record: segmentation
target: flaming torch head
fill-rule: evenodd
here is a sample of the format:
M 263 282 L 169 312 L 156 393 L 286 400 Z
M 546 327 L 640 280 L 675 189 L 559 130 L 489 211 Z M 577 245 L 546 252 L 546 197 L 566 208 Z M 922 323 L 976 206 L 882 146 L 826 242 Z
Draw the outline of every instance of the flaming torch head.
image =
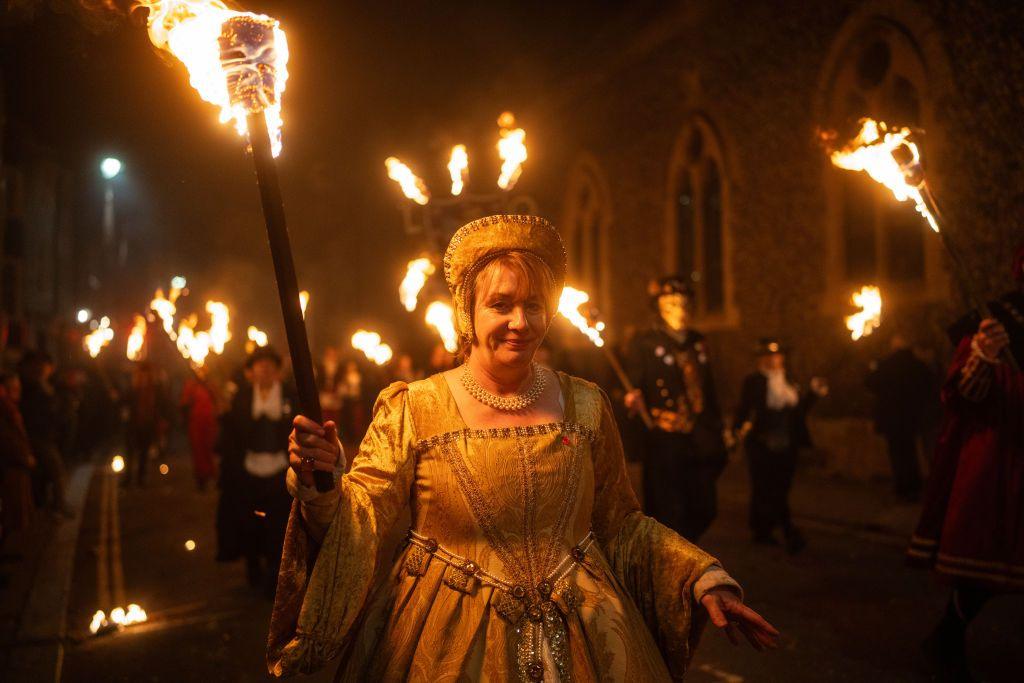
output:
M 605 326 L 602 322 L 591 323 L 579 310 L 581 306 L 589 301 L 589 296 L 586 292 L 569 286 L 565 286 L 560 297 L 558 308 L 558 312 L 593 342 L 596 347 L 603 347 L 605 343 L 601 334 Z
M 352 346 L 358 350 L 362 351 L 368 359 L 379 365 L 384 365 L 392 359 L 393 355 L 393 351 L 389 345 L 382 342 L 380 335 L 378 333 L 360 329 L 354 333 L 351 340 Z
M 428 307 L 425 314 L 425 322 L 437 331 L 446 350 L 450 353 L 456 353 L 458 349 L 458 336 L 455 325 L 453 309 L 450 305 L 441 301 L 434 301 Z
M 830 157 L 833 165 L 846 170 L 866 172 L 872 179 L 888 188 L 898 201 L 913 201 L 916 209 L 927 221 L 934 232 L 939 232 L 938 222 L 925 203 L 922 193 L 924 186 L 924 174 L 919 150 L 916 144 L 910 141 L 911 131 L 907 128 L 890 129 L 885 123 L 866 118 L 861 120 L 861 129 L 857 136 L 842 148 L 831 152 Z
M 429 193 L 423 180 L 414 174 L 408 166 L 395 157 L 389 157 L 384 161 L 390 179 L 395 180 L 400 186 L 404 195 L 421 206 L 429 203 Z
M 854 292 L 851 297 L 851 302 L 862 310 L 845 318 L 846 325 L 851 334 L 851 339 L 856 341 L 863 337 L 871 334 L 880 324 L 882 301 L 880 290 L 877 286 L 863 286 L 858 292 Z
M 406 274 L 399 286 L 399 294 L 401 302 L 407 311 L 412 312 L 416 308 L 418 301 L 418 295 L 426 283 L 428 277 L 434 273 L 436 268 L 429 258 L 423 257 L 408 262 Z
M 500 138 L 497 144 L 498 153 L 503 162 L 497 183 L 500 188 L 507 191 L 513 188 L 521 174 L 522 164 L 527 158 L 527 150 L 525 144 L 525 131 L 521 128 L 515 128 L 515 117 L 509 112 L 504 112 L 498 120 L 498 124 L 500 128 Z
M 450 161 L 447 166 L 449 171 L 452 184 L 451 189 L 451 195 L 456 196 L 461 194 L 464 188 L 468 173 L 468 162 L 469 164 L 467 149 L 465 145 L 460 144 L 453 147 L 451 151 Z
M 263 112 L 266 118 L 274 156 L 280 153 L 281 99 L 287 79 L 288 46 L 285 34 L 275 19 L 262 15 L 233 11 L 220 0 L 141 0 L 140 4 L 150 9 L 148 24 L 150 38 L 155 46 L 169 51 L 188 68 L 191 83 L 203 99 L 219 107 L 221 122 L 233 120 L 237 131 L 243 135 L 247 133 L 246 115 Z

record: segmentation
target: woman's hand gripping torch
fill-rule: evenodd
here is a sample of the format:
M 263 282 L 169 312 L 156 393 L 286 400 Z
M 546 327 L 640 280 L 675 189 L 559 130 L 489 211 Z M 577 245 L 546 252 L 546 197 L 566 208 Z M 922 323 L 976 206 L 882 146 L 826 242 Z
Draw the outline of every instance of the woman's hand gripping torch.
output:
M 605 356 L 615 373 L 627 396 L 636 396 L 637 392 L 617 357 L 610 347 L 606 346 L 601 334 L 604 329 L 604 325 L 595 309 L 588 307 L 585 314 L 580 312 L 579 308 L 590 300 L 587 293 L 565 285 L 560 298 L 558 312 L 575 327 L 588 337 L 596 346 L 604 351 Z M 638 400 L 633 401 L 632 406 L 639 414 L 647 429 L 653 429 L 654 422 L 641 396 Z
M 289 239 L 273 151 L 274 143 L 268 130 L 267 119 L 268 112 L 279 115 L 277 59 L 281 50 L 287 55 L 287 48 L 277 22 L 271 18 L 255 15 L 233 16 L 222 23 L 219 39 L 221 65 L 226 75 L 231 106 L 237 113 L 244 112 L 257 178 L 292 364 L 298 391 L 301 414 L 317 423 L 322 423 L 322 413 L 314 377 L 312 360 L 301 308 L 299 290 Z M 314 469 L 313 476 L 317 491 L 328 491 L 334 486 L 331 472 Z

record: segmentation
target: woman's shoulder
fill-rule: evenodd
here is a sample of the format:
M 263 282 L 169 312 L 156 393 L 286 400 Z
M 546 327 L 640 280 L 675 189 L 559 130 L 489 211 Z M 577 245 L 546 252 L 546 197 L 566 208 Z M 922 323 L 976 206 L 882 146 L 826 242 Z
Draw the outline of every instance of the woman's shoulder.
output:
M 586 379 L 566 373 L 562 371 L 554 370 L 555 373 L 562 385 L 570 389 L 577 398 L 584 398 L 594 400 L 600 400 L 604 395 L 604 391 L 595 383 Z

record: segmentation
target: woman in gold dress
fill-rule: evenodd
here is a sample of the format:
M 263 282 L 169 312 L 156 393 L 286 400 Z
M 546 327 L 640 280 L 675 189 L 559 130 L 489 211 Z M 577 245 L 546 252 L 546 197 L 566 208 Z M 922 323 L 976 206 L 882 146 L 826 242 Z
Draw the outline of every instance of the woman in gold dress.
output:
M 641 512 L 627 478 L 620 438 L 607 397 L 592 383 L 538 366 L 532 359 L 556 312 L 566 268 L 565 248 L 556 230 L 543 219 L 527 216 L 493 216 L 464 225 L 452 238 L 443 260 L 466 360 L 460 367 L 413 383 L 396 382 L 379 394 L 372 423 L 347 474 L 335 425 L 296 417 L 290 451 L 289 489 L 295 497 L 268 644 L 268 666 L 276 676 L 312 672 L 334 658 L 341 660 L 336 680 L 580 681 L 601 680 L 654 682 L 682 679 L 707 616 L 736 642 L 738 630 L 758 649 L 774 646 L 778 632 L 742 602 L 740 588 L 711 556 Z M 387 578 L 373 585 L 381 542 L 408 505 L 413 523 Z M 322 495 L 312 487 L 312 470 L 334 471 L 338 485 Z

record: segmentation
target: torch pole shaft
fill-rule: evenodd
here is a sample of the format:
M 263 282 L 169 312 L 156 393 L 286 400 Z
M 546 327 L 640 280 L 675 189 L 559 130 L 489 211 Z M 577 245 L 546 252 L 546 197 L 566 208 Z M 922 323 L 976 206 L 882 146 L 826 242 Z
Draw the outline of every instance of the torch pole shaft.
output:
M 276 165 L 272 153 L 270 138 L 263 112 L 257 112 L 247 116 L 247 123 L 268 237 L 275 273 L 293 371 L 297 387 L 301 414 L 318 423 L 322 423 L 322 412 L 314 375 L 312 359 L 300 304 L 298 283 L 286 223 Z M 313 474 L 317 490 L 322 492 L 332 489 L 333 483 L 331 473 L 315 470 Z
M 971 279 L 966 265 L 959 251 L 955 246 L 946 231 L 946 226 L 942 218 L 942 214 L 932 193 L 926 182 L 922 182 L 919 188 L 922 199 L 927 209 L 931 213 L 939 227 L 938 233 L 942 244 L 950 258 L 954 275 L 970 306 L 979 312 L 983 318 L 992 318 L 993 314 L 989 305 L 983 299 L 978 296 Z M 1010 353 L 1009 348 L 1005 348 L 1000 355 L 1002 359 L 1014 372 L 1019 372 L 1020 368 L 1014 356 Z
M 611 348 L 607 346 L 603 346 L 602 348 L 608 361 L 625 391 L 632 392 L 635 388 L 629 379 L 616 355 Z M 640 416 L 644 424 L 647 429 L 653 429 L 654 425 L 653 420 L 646 406 L 641 403 L 640 408 Z

